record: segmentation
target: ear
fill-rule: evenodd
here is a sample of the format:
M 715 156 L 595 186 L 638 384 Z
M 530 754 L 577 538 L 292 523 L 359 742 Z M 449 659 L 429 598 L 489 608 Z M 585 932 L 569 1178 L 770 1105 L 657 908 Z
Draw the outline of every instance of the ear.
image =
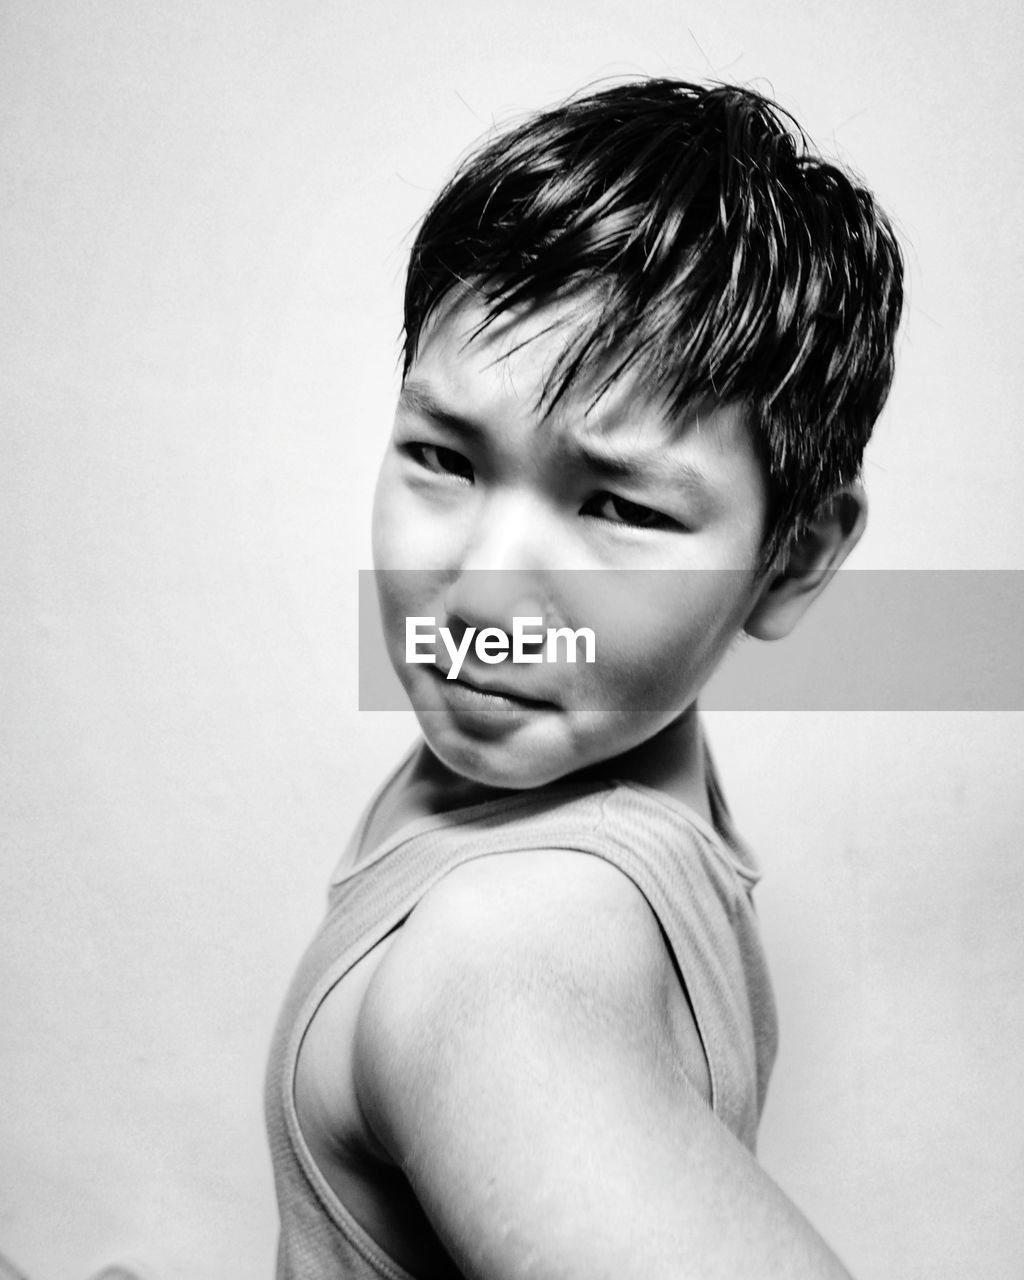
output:
M 778 640 L 790 632 L 816 597 L 820 594 L 862 535 L 867 520 L 867 500 L 862 487 L 855 482 L 839 491 L 823 505 L 818 514 L 795 539 L 787 550 L 781 566 L 769 574 L 765 586 L 744 627 L 746 634 L 762 640 Z

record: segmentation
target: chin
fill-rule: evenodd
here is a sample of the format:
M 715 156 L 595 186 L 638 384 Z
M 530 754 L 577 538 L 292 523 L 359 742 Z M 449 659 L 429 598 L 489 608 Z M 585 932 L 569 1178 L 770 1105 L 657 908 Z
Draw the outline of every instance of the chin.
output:
M 483 787 L 512 791 L 534 789 L 558 781 L 580 766 L 566 754 L 543 749 L 526 739 L 519 741 L 477 741 L 464 735 L 439 732 L 429 716 L 419 717 L 421 729 L 428 746 L 439 761 L 458 776 Z

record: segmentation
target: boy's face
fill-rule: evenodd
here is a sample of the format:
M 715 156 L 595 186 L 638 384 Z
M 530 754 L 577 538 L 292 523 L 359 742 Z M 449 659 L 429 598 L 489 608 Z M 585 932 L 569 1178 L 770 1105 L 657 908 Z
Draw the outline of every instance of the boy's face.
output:
M 687 712 L 764 589 L 757 567 L 767 509 L 766 484 L 740 407 L 715 407 L 678 424 L 639 386 L 625 378 L 594 406 L 592 389 L 574 390 L 547 416 L 538 409 L 546 374 L 563 347 L 571 320 L 564 303 L 496 324 L 472 338 L 483 315 L 471 300 L 444 308 L 426 330 L 405 382 L 377 488 L 373 524 L 374 560 L 389 655 L 414 705 L 427 742 L 441 762 L 469 780 L 490 786 L 520 788 L 543 784 L 637 747 Z M 439 666 L 406 663 L 406 617 L 432 617 L 458 640 L 467 627 L 495 626 L 511 634 L 514 617 L 541 617 L 543 627 L 590 627 L 596 635 L 596 662 L 485 665 L 470 648 L 456 680 L 444 678 L 452 663 L 438 638 Z

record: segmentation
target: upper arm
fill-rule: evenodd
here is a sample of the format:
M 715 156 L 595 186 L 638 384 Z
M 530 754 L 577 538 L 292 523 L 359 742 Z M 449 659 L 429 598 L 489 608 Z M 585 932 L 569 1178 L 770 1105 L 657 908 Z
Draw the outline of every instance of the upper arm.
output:
M 484 858 L 451 874 L 425 898 L 400 931 L 366 992 L 354 1044 L 356 1083 L 361 1106 L 375 1135 L 399 1164 L 441 1239 L 467 1277 L 502 1280 L 537 1274 L 590 1280 L 670 1277 L 845 1276 L 820 1239 L 710 1111 L 680 1065 L 678 1024 L 671 1013 L 675 976 L 656 920 L 638 891 L 615 869 L 591 856 L 553 852 Z

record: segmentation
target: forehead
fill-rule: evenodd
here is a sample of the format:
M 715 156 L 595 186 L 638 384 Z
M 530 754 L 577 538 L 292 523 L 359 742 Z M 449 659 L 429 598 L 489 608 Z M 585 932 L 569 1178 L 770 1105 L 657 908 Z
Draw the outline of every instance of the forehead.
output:
M 605 370 L 577 380 L 553 406 L 549 392 L 559 361 L 587 318 L 587 298 L 577 297 L 502 316 L 487 324 L 485 307 L 471 297 L 455 298 L 439 309 L 424 330 L 403 389 L 403 402 L 416 413 L 466 423 L 485 431 L 544 431 L 532 437 L 533 447 L 557 445 L 602 458 L 616 471 L 654 469 L 663 479 L 677 466 L 682 477 L 701 474 L 711 488 L 735 490 L 735 496 L 760 509 L 766 504 L 764 474 L 751 433 L 746 409 L 741 404 L 699 404 L 681 415 L 671 409 L 664 394 L 650 388 L 642 374 L 627 371 L 604 388 Z
M 432 380 L 442 379 L 445 389 L 458 396 L 518 400 L 538 417 L 554 421 L 569 417 L 594 419 L 601 377 L 578 377 L 563 399 L 569 404 L 559 415 L 548 394 L 557 366 L 572 342 L 578 338 L 588 319 L 590 304 L 584 294 L 489 317 L 485 305 L 474 296 L 463 291 L 449 296 L 424 327 L 408 378 L 416 381 L 428 373 Z M 637 388 L 623 381 L 600 399 L 637 399 Z

